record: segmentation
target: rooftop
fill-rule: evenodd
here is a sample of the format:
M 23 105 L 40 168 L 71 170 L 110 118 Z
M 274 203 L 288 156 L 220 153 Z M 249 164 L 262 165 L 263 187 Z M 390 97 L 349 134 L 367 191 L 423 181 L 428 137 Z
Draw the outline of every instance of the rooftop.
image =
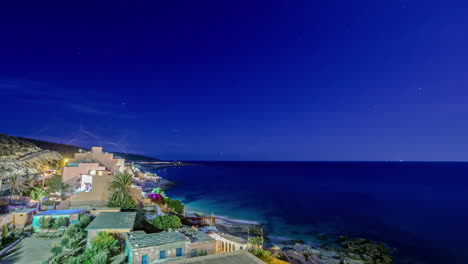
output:
M 81 205 L 77 206 L 70 207 L 73 209 L 78 209 L 95 210 L 119 210 L 120 212 L 120 208 L 116 207 L 97 206 L 86 205 Z
M 20 210 L 13 212 L 16 214 L 27 213 L 31 212 L 35 210 L 35 208 L 24 208 Z
M 220 236 L 224 238 L 233 242 L 239 243 L 240 244 L 247 243 L 247 240 L 243 238 L 227 234 L 223 233 L 219 233 L 219 237 Z
M 172 264 L 184 264 L 188 263 L 199 264 L 264 264 L 266 263 L 246 251 L 238 250 L 240 251 L 236 251 L 230 252 L 204 256 L 179 260 L 172 261 L 166 262 Z
M 136 212 L 101 212 L 86 228 L 86 230 L 107 229 L 133 229 L 134 224 L 136 215 Z
M 67 215 L 76 214 L 80 214 L 86 211 L 83 209 L 69 209 L 67 210 L 48 210 L 35 215 L 36 216 L 53 215 Z
M 210 236 L 204 232 L 188 227 L 183 227 L 178 229 L 177 228 L 177 232 L 181 233 L 190 238 L 191 243 L 201 243 L 215 240 Z
M 191 243 L 200 243 L 204 242 L 213 241 L 214 239 L 205 233 L 201 231 L 199 231 L 195 234 L 191 236 L 190 237 Z
M 199 217 L 204 217 L 204 215 L 199 213 L 191 212 L 186 212 L 185 215 L 187 217 L 196 217 L 194 218 Z
M 147 234 L 141 231 L 136 232 L 132 232 L 127 235 L 127 238 L 132 247 L 137 248 L 141 248 L 161 245 L 170 243 L 179 242 L 188 242 L 188 238 L 181 234 L 177 232 L 166 232 Z

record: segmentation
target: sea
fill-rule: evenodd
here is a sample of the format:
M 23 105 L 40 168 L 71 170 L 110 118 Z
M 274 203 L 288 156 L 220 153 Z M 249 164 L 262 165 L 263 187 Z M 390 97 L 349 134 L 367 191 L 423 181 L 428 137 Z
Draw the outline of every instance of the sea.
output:
M 195 166 L 174 167 L 157 170 L 157 174 L 170 180 L 176 181 L 178 185 L 166 192 L 169 196 L 182 200 L 188 210 L 246 221 L 261 222 L 266 232 L 273 240 L 282 238 L 301 239 L 312 245 L 319 243 L 318 236 L 346 235 L 365 238 L 384 243 L 393 249 L 395 257 L 394 263 L 436 264 L 449 263 L 468 263 L 468 163 L 464 162 L 191 162 Z

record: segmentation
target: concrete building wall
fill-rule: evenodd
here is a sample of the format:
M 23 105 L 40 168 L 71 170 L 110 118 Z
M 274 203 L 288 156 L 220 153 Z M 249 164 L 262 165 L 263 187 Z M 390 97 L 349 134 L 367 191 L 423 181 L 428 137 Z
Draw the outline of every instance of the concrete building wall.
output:
M 10 213 L 2 215 L 0 217 L 0 226 L 2 226 L 6 224 L 7 225 L 11 224 L 13 221 L 13 213 Z
M 210 236 L 216 240 L 216 251 L 217 253 L 226 252 L 249 249 L 252 247 L 250 243 L 244 242 L 246 243 L 241 243 L 229 240 L 217 234 L 213 233 L 208 235 Z
M 200 243 L 190 243 L 188 246 L 187 253 L 187 257 L 189 258 L 194 256 L 193 252 L 196 252 L 196 256 L 197 256 L 202 252 L 206 253 L 206 255 L 216 254 L 216 247 L 217 243 L 216 240 L 211 240 L 213 241 L 209 241 Z
M 88 192 L 82 192 L 75 195 L 70 198 L 70 204 L 76 206 L 81 202 L 94 201 L 106 201 L 101 204 L 106 205 L 110 195 L 109 188 L 109 184 L 112 179 L 112 175 L 104 175 L 100 176 L 96 174 L 93 178 L 92 189 Z
M 140 264 L 142 263 L 143 256 L 147 255 L 148 263 L 153 263 L 166 261 L 178 259 L 186 258 L 187 254 L 187 246 L 188 242 L 182 241 L 180 242 L 176 242 L 158 246 L 142 248 L 135 248 L 131 250 L 132 257 L 131 258 L 131 263 Z M 162 250 L 166 250 L 166 259 L 162 260 L 159 257 Z M 182 256 L 176 257 L 176 249 L 181 247 L 182 251 Z
M 63 174 L 62 181 L 67 184 L 68 184 L 74 188 L 81 176 L 81 174 L 88 174 L 90 170 L 98 170 L 103 168 L 98 164 L 100 163 L 79 163 L 77 167 L 65 167 L 64 166 L 62 176 Z
M 32 212 L 28 212 L 30 213 L 15 213 L 13 216 L 13 223 L 15 226 L 15 228 L 23 228 L 28 225 L 32 223 Z
M 114 159 L 114 158 L 113 154 L 110 154 L 102 153 L 102 147 L 93 147 L 90 153 L 75 153 L 73 160 L 72 158 L 70 162 L 80 162 L 87 159 L 97 161 L 103 165 L 107 168 L 114 174 L 116 170 L 122 173 L 124 172 L 125 159 Z

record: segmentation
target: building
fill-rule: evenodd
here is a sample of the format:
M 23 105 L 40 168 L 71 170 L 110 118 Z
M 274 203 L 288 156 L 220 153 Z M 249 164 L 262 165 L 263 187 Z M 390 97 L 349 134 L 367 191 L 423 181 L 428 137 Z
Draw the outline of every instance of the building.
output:
M 216 254 L 216 250 L 217 242 L 216 240 L 205 233 L 201 231 L 194 231 L 196 232 L 192 235 L 188 236 L 190 240 L 190 244 L 188 246 L 187 253 L 187 257 L 195 257 L 207 255 Z
M 100 171 L 108 170 L 111 174 L 122 173 L 125 171 L 125 159 L 115 159 L 113 154 L 105 153 L 102 151 L 102 147 L 92 147 L 91 152 L 81 153 L 75 153 L 74 157 L 69 161 L 68 165 L 63 168 L 63 182 L 69 184 L 73 187 L 82 174 L 88 174 L 91 170 Z
M 113 154 L 106 153 L 102 151 L 102 147 L 93 147 L 90 152 L 80 153 L 76 153 L 67 165 L 63 169 L 62 174 L 62 181 L 65 183 L 70 185 L 73 189 L 71 198 L 69 200 L 71 208 L 72 207 L 87 205 L 94 206 L 107 206 L 110 195 L 110 192 L 108 187 L 114 175 L 124 173 L 127 168 L 125 165 L 125 159 L 115 158 Z M 141 197 L 141 189 L 139 193 L 138 197 Z
M 192 225 L 201 226 L 210 226 L 215 225 L 215 217 L 213 216 L 204 216 L 203 214 L 191 212 L 186 212 L 185 215 L 185 220 L 188 224 Z
M 84 160 L 79 162 L 69 163 L 63 168 L 62 179 L 63 182 L 73 187 L 77 187 L 81 181 L 82 175 L 88 175 L 92 171 L 96 171 L 98 172 L 107 170 L 106 167 L 97 162 L 93 162 L 90 160 Z
M 84 229 L 88 231 L 87 232 L 87 241 L 88 245 L 91 242 L 92 238 L 96 236 L 99 232 L 103 231 L 115 234 L 119 234 L 123 237 L 124 234 L 133 230 L 136 214 L 136 212 L 102 212 L 93 219 L 93 221 Z
M 227 234 L 221 233 L 212 233 L 208 235 L 210 236 L 216 240 L 216 251 L 217 253 L 224 252 L 228 252 L 240 250 L 250 249 L 251 245 L 246 239 L 239 237 Z
M 69 223 L 74 224 L 72 223 L 77 223 L 81 215 L 84 215 L 86 212 L 86 210 L 80 209 L 71 209 L 67 210 L 50 210 L 42 212 L 33 216 L 32 225 L 35 232 L 39 232 L 41 231 L 40 224 L 40 218 L 45 217 L 57 218 L 62 217 L 67 218 L 69 219 Z
M 83 205 L 85 206 L 75 206 L 72 208 L 70 209 L 84 209 L 88 212 L 93 216 L 96 216 L 104 212 L 120 212 L 121 208 L 115 207 L 97 206 Z
M 27 208 L 20 210 L 13 213 L 13 223 L 15 226 L 15 228 L 23 228 L 27 226 L 32 223 L 33 214 L 37 211 L 36 208 Z
M 193 258 L 178 260 L 169 262 L 168 264 L 227 264 L 264 264 L 266 263 L 256 257 L 250 253 L 246 251 L 233 251 L 235 252 L 230 252 L 204 256 Z
M 8 213 L 0 214 L 0 226 L 6 225 L 10 225 L 13 221 L 13 213 L 9 212 Z
M 126 234 L 125 251 L 128 261 L 128 263 L 133 263 L 144 264 L 157 263 L 185 258 L 187 255 L 187 247 L 190 242 L 189 238 L 177 232 L 166 232 L 146 234 L 143 230 Z

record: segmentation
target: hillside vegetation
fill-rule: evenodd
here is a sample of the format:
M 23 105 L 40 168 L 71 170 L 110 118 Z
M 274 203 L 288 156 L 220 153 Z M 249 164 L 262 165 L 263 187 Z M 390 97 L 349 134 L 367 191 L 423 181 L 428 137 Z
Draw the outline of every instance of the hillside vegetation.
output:
M 33 152 L 37 152 L 41 150 L 41 148 L 34 144 L 28 141 L 18 138 L 9 136 L 6 134 L 0 134 L 0 158 L 5 157 L 19 157 Z
M 40 148 L 44 150 L 47 150 L 59 152 L 62 156 L 67 157 L 71 157 L 81 149 L 87 151 L 91 150 L 86 148 L 81 148 L 76 146 L 64 144 L 50 142 L 33 139 L 25 138 L 18 137 L 18 139 L 31 143 Z M 146 156 L 135 154 L 131 154 L 119 152 L 110 152 L 117 156 L 125 159 L 128 161 L 145 161 L 150 162 L 155 161 L 159 161 L 159 159 L 154 158 Z
M 26 171 L 33 173 L 55 168 L 58 163 L 65 157 L 70 158 L 81 149 L 86 151 L 90 149 L 81 148 L 76 146 L 49 142 L 33 139 L 10 136 L 6 134 L 0 134 L 0 173 L 6 173 L 13 174 L 15 173 L 22 174 Z M 153 158 L 140 155 L 116 152 L 112 152 L 115 156 L 124 158 L 128 161 L 158 161 L 158 159 Z

